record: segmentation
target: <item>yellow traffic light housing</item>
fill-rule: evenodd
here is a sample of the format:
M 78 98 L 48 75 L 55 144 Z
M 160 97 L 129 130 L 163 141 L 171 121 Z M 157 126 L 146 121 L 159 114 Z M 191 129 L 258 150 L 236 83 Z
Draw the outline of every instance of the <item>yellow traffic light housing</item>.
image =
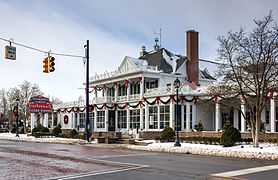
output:
M 49 70 L 50 72 L 54 72 L 55 70 L 55 66 L 54 68 L 55 65 L 54 60 L 55 62 L 55 58 L 51 56 L 49 58 Z
M 49 57 L 46 57 L 43 62 L 44 63 L 43 68 L 43 73 L 49 73 Z

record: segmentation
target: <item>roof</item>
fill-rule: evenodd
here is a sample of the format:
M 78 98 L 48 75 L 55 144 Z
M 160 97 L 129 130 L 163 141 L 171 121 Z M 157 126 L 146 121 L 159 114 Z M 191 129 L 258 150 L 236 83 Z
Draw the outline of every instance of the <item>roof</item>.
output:
M 207 60 L 199 59 L 199 68 L 201 75 L 200 77 L 207 79 L 216 80 L 218 69 L 218 68 L 220 64 L 220 63 L 212 61 Z
M 170 52 L 164 48 L 162 48 L 157 51 L 154 51 L 150 52 L 143 56 L 139 57 L 139 59 L 147 61 L 149 66 L 157 66 L 158 70 L 163 72 L 166 73 L 170 73 L 168 74 L 174 73 L 181 67 L 183 63 L 187 61 L 186 57 L 178 55 L 176 55 Z

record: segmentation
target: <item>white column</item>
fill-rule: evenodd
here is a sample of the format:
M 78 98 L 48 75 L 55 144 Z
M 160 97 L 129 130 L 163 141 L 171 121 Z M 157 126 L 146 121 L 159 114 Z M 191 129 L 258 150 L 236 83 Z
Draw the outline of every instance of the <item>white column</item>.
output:
M 143 112 L 144 110 L 142 106 L 140 109 L 140 130 L 144 129 L 143 128 L 143 124 L 144 120 Z
M 215 108 L 215 131 L 218 131 L 218 129 L 221 129 L 220 124 L 221 115 L 220 108 L 220 104 L 217 102 L 216 101 Z
M 234 109 L 233 114 L 233 119 L 234 117 L 233 122 L 233 126 L 237 129 L 239 129 L 239 125 L 238 127 L 239 123 L 238 125 L 239 117 L 238 110 L 236 109 Z
M 47 127 L 48 129 L 48 113 L 45 113 L 44 116 L 44 122 L 43 126 Z
M 186 131 L 190 131 L 190 103 L 188 102 L 186 102 Z
M 108 131 L 109 119 L 108 114 L 108 110 L 106 107 L 105 114 L 105 131 Z
M 169 123 L 171 128 L 175 129 L 174 128 L 174 126 L 175 122 L 174 124 L 175 120 L 175 106 L 174 102 L 173 105 L 171 101 L 170 104 L 170 113 L 169 111 L 170 115 L 170 123 Z
M 94 131 L 97 131 L 97 110 L 94 110 L 95 115 L 94 113 L 94 120 L 95 118 L 94 123 Z
M 34 123 L 36 120 L 36 114 L 35 113 L 31 113 L 31 131 L 34 127 Z
M 270 99 L 270 128 L 271 132 L 276 132 L 276 108 L 275 99 L 273 98 L 274 99 Z
M 195 126 L 197 119 L 196 121 L 197 116 L 196 111 L 196 104 L 193 103 L 192 106 L 192 129 L 196 128 L 195 127 Z
M 80 130 L 80 113 L 78 113 L 77 116 L 77 128 L 79 132 Z M 78 129 L 78 127 L 79 127 L 79 128 Z
M 126 92 L 127 95 L 127 101 L 129 101 L 130 91 L 130 85 L 129 83 L 127 89 L 126 87 L 127 93 Z M 127 87 L 127 83 L 125 81 L 126 85 Z
M 130 125 L 130 109 L 129 108 L 125 111 L 127 111 L 127 130 L 129 133 Z
M 145 109 L 145 130 L 147 131 L 149 128 L 149 108 L 146 102 Z
M 158 104 L 158 130 L 160 130 L 160 106 Z
M 181 104 L 181 131 L 184 131 L 184 120 L 185 122 L 184 115 L 184 104 Z
M 241 104 L 241 132 L 245 132 L 246 128 L 246 118 L 245 120 L 244 114 L 246 117 L 246 109 L 244 104 Z
M 115 92 L 115 101 L 117 101 L 118 91 L 118 84 L 115 86 L 114 84 Z M 115 87 L 116 87 L 116 88 L 115 89 Z
M 118 114 L 116 109 L 115 112 L 115 131 L 118 131 Z
M 142 83 L 140 83 L 140 99 L 142 100 L 144 96 L 144 76 L 142 76 Z
M 51 125 L 53 129 L 54 127 L 54 113 L 52 113 L 51 116 L 52 116 L 52 120 Z

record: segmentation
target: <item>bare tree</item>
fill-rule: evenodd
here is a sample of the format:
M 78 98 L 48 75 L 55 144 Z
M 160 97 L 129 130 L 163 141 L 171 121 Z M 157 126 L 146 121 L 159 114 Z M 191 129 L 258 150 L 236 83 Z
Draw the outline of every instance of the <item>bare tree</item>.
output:
M 30 118 L 30 112 L 29 114 L 26 110 L 26 106 L 30 98 L 34 96 L 43 95 L 43 92 L 42 92 L 37 84 L 33 84 L 33 85 L 29 82 L 25 80 L 22 84 L 19 85 L 19 89 L 20 93 L 19 94 L 19 107 L 21 111 L 20 110 L 20 115 L 19 115 L 23 120 L 24 129 L 24 133 L 27 133 L 26 124 L 27 119 Z
M 229 83 L 229 90 L 224 93 L 219 92 L 222 94 L 237 95 L 241 97 L 240 101 L 246 106 L 246 110 L 250 112 L 250 119 L 247 123 L 251 129 L 251 133 L 253 141 L 253 147 L 258 147 L 259 134 L 262 110 L 266 104 L 267 100 L 267 96 L 272 90 L 277 90 L 278 72 L 278 28 L 277 24 L 273 23 L 272 14 L 271 11 L 267 16 L 262 19 L 254 19 L 255 27 L 252 32 L 247 34 L 242 27 L 239 32 L 228 32 L 227 36 L 218 37 L 220 44 L 218 51 L 219 56 L 219 60 L 223 62 L 219 70 L 219 74 L 225 77 L 223 81 L 225 83 Z M 241 112 L 244 116 L 246 115 L 242 112 Z
M 12 89 L 8 90 L 7 95 L 7 100 L 8 104 L 7 111 L 8 109 L 7 114 L 7 116 L 9 120 L 9 131 L 11 131 L 13 127 L 14 120 L 13 119 L 13 111 L 16 101 L 16 99 L 18 99 L 20 95 L 20 90 L 17 88 L 10 88 Z
M 2 124 L 9 119 L 7 118 L 8 110 L 8 103 L 6 91 L 4 88 L 0 90 L 0 114 L 1 112 L 0 120 L 1 124 Z

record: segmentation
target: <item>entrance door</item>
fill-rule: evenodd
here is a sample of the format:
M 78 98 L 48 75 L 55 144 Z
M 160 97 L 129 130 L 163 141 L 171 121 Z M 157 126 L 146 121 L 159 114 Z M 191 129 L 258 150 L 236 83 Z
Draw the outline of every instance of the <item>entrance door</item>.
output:
M 108 131 L 115 131 L 115 111 L 111 110 L 109 110 L 108 113 L 108 120 L 109 118 L 108 127 Z

